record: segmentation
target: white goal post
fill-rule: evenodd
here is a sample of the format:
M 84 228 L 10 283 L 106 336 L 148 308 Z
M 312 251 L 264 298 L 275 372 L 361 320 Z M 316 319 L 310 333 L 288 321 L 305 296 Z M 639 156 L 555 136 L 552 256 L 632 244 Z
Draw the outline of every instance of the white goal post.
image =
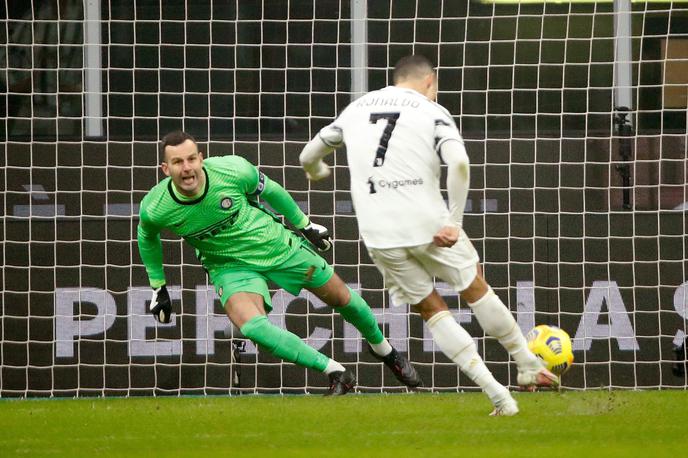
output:
M 134 2 L 83 0 L 4 2 L 0 43 L 2 99 L 0 178 L 2 184 L 0 306 L 0 397 L 175 394 L 316 393 L 324 391 L 327 377 L 272 358 L 231 333 L 228 322 L 192 250 L 170 234 L 163 234 L 167 277 L 176 319 L 168 326 L 157 325 L 147 311 L 150 290 L 135 242 L 140 198 L 160 179 L 157 140 L 170 130 L 185 129 L 197 138 L 208 156 L 238 154 L 258 165 L 267 175 L 284 185 L 313 220 L 332 229 L 336 246 L 328 258 L 342 278 L 371 304 L 392 344 L 407 354 L 425 380 L 425 390 L 458 391 L 476 388 L 434 345 L 418 314 L 391 306 L 380 276 L 360 240 L 348 191 L 346 160 L 341 152 L 334 155 L 332 179 L 309 185 L 298 163 L 299 149 L 357 95 L 389 84 L 394 61 L 412 52 L 424 54 L 435 63 L 439 77 L 438 101 L 452 113 L 466 140 L 472 179 L 464 226 L 480 253 L 488 281 L 514 314 L 524 332 L 536 324 L 557 324 L 572 336 L 576 361 L 562 381 L 565 388 L 687 389 L 688 381 L 674 350 L 688 334 L 688 151 L 686 141 L 688 94 L 688 4 L 681 2 L 525 2 L 450 0 L 372 1 L 297 0 L 265 1 L 138 0 Z M 272 322 L 287 328 L 357 372 L 361 392 L 404 391 L 390 373 L 366 352 L 358 332 L 314 297 L 273 290 Z M 480 352 L 499 381 L 514 387 L 516 370 L 497 341 L 484 335 L 470 311 L 445 284 L 437 283 L 459 321 L 475 338 Z

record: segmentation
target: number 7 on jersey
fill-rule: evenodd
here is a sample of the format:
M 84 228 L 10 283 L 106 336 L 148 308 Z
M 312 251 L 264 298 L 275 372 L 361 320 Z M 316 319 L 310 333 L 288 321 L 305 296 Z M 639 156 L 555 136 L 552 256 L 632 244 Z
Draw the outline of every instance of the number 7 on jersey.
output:
M 389 141 L 398 119 L 400 115 L 400 112 L 384 112 L 380 113 L 370 113 L 369 123 L 376 124 L 378 120 L 383 119 L 387 120 L 387 124 L 380 138 L 373 165 L 373 167 L 378 167 L 383 166 L 388 146 Z

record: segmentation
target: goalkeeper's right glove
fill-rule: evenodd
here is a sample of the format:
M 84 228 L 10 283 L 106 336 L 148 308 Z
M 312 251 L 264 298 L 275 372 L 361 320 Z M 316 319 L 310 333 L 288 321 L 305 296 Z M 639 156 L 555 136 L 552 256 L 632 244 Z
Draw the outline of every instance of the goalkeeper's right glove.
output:
M 166 324 L 171 322 L 171 301 L 165 285 L 163 285 L 158 288 L 153 290 L 153 294 L 150 306 L 150 311 L 154 316 L 158 322 Z

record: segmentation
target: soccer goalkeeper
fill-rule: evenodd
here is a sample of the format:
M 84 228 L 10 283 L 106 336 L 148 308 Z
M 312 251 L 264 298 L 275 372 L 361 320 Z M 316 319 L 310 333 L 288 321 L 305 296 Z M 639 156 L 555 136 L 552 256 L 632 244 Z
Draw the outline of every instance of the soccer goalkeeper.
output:
M 354 374 L 339 363 L 310 347 L 294 334 L 271 324 L 265 315 L 272 309 L 267 281 L 272 281 L 296 296 L 304 287 L 340 313 L 345 320 L 357 328 L 368 342 L 372 353 L 389 367 L 399 381 L 410 387 L 418 387 L 422 382 L 407 359 L 397 352 L 384 337 L 368 304 L 344 283 L 329 264 L 312 249 L 323 251 L 331 249 L 331 240 L 327 229 L 310 221 L 283 187 L 271 180 L 239 155 L 204 159 L 193 137 L 187 133 L 178 131 L 167 134 L 161 141 L 162 170 L 167 177 L 151 189 L 141 202 L 138 230 L 138 247 L 154 292 L 150 309 L 159 322 L 170 323 L 172 309 L 170 298 L 166 289 L 160 231 L 166 229 L 182 237 L 195 248 L 200 261 L 208 273 L 229 319 L 249 339 L 278 358 L 326 373 L 330 383 L 326 395 L 343 395 L 353 388 L 356 382 Z M 259 195 L 301 232 L 302 238 L 282 225 L 276 217 L 257 202 Z

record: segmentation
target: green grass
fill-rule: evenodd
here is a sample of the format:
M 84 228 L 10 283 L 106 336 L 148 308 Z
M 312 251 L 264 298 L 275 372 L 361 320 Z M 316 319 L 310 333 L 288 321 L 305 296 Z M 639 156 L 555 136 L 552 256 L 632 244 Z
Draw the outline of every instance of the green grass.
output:
M 349 457 L 372 456 L 464 457 L 563 456 L 590 457 L 685 456 L 688 449 L 688 393 L 684 391 L 614 392 L 592 392 L 540 393 L 515 393 L 522 413 L 515 417 L 488 417 L 490 403 L 480 393 L 438 394 L 348 395 L 340 398 L 324 398 L 320 396 L 269 396 L 36 400 L 0 400 L 0 457 L 25 456 L 105 457 L 110 456 L 274 456 L 278 457 L 335 456 Z

